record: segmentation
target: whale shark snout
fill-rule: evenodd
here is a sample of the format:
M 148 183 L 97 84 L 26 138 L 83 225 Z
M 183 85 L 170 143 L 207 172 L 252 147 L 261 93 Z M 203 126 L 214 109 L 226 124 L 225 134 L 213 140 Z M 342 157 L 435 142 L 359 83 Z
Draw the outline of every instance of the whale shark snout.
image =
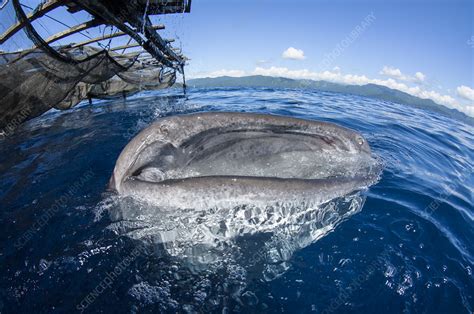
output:
M 144 198 L 163 208 L 193 208 L 228 207 L 250 204 L 263 206 L 276 202 L 303 202 L 307 204 L 320 204 L 376 183 L 379 171 L 368 144 L 362 135 L 352 130 L 331 123 L 305 120 L 271 115 L 219 112 L 215 113 L 201 113 L 174 116 L 160 119 L 137 135 L 125 148 L 119 156 L 109 186 L 120 194 Z

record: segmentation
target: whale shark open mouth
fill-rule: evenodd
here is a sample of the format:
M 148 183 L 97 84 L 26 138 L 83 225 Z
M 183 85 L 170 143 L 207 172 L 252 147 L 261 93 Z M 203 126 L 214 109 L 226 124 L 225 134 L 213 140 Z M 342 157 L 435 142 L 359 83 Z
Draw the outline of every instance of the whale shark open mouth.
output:
M 374 163 L 368 143 L 361 135 L 351 130 L 329 123 L 303 120 L 277 116 L 242 113 L 203 113 L 170 117 L 159 120 L 136 136 L 126 147 L 118 159 L 111 182 L 110 187 L 123 195 L 131 195 L 146 199 L 165 208 L 191 208 L 200 209 L 255 204 L 263 205 L 275 202 L 292 202 L 323 203 L 329 200 L 368 186 L 376 179 L 378 172 L 374 170 Z
M 273 234 L 272 240 L 261 245 L 268 248 L 265 259 L 274 267 L 278 262 L 287 260 L 295 250 L 310 244 L 332 230 L 344 219 L 360 210 L 365 198 L 358 192 L 377 182 L 381 169 L 380 164 L 372 155 L 367 141 L 357 132 L 331 123 L 297 119 L 279 116 L 246 113 L 210 112 L 173 116 L 160 119 L 137 135 L 125 148 L 118 159 L 109 186 L 120 195 L 139 202 L 123 201 L 111 211 L 112 229 L 136 239 L 146 239 L 154 243 L 162 243 L 169 255 L 185 257 L 192 266 L 211 263 L 223 256 L 222 248 L 229 248 L 229 241 L 234 242 L 253 234 Z

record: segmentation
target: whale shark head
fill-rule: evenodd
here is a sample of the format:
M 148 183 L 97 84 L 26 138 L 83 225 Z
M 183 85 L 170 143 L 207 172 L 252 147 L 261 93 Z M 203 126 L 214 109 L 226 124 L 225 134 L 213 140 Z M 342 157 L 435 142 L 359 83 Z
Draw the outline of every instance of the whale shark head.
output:
M 125 198 L 111 213 L 113 228 L 131 237 L 163 245 L 169 255 L 182 257 L 193 269 L 208 265 L 228 254 L 223 251 L 248 241 L 255 242 L 251 235 L 272 234 L 272 240 L 263 244 L 262 258 L 250 258 L 254 263 L 265 261 L 268 278 L 272 278 L 286 269 L 285 263 L 295 250 L 307 246 L 332 230 L 344 219 L 361 210 L 365 199 L 357 192 L 377 182 L 381 166 L 372 156 L 368 143 L 358 132 L 330 123 L 297 119 L 279 116 L 244 113 L 215 112 L 173 116 L 160 119 L 141 132 L 124 148 L 117 161 L 109 186 Z M 129 203 L 130 199 L 137 200 L 138 204 Z
M 154 183 L 177 179 L 186 179 L 200 177 L 248 177 L 298 179 L 318 179 L 338 176 L 343 177 L 348 170 L 353 170 L 353 165 L 370 159 L 371 151 L 369 145 L 362 135 L 352 130 L 331 123 L 305 120 L 271 115 L 221 112 L 217 113 L 201 113 L 164 118 L 157 121 L 137 135 L 125 148 L 118 159 L 109 185 L 111 189 L 121 193 L 128 193 L 123 187 L 125 182 L 137 181 Z

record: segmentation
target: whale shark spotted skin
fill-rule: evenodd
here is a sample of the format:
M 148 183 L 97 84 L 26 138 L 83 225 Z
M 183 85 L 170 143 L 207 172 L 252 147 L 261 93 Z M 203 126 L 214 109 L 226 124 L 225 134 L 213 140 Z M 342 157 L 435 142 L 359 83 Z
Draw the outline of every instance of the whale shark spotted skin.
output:
M 166 209 L 192 208 L 202 210 L 208 208 L 232 207 L 249 204 L 264 207 L 272 204 L 299 203 L 317 205 L 367 187 L 376 182 L 378 175 L 368 142 L 357 132 L 331 123 L 305 120 L 273 115 L 221 112 L 207 112 L 161 118 L 138 134 L 123 150 L 116 163 L 109 187 L 121 195 L 142 198 Z

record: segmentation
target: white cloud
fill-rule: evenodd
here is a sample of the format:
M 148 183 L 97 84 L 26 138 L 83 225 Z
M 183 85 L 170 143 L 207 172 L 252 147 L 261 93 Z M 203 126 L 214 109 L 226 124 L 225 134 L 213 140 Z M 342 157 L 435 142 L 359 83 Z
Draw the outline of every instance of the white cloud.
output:
M 398 79 L 405 80 L 405 76 L 401 73 L 400 69 L 391 67 L 389 66 L 384 66 L 382 70 L 380 72 L 381 75 L 383 75 L 396 78 Z
M 306 58 L 304 54 L 304 51 L 302 50 L 291 47 L 288 48 L 288 49 L 283 52 L 282 57 L 286 59 L 299 60 L 303 60 Z
M 391 78 L 385 80 L 379 79 L 371 79 L 363 75 L 343 74 L 339 71 L 312 72 L 306 69 L 298 70 L 290 70 L 284 67 L 273 67 L 265 68 L 258 67 L 250 74 L 257 75 L 262 75 L 284 77 L 296 79 L 304 79 L 323 80 L 341 84 L 356 85 L 375 84 L 398 90 L 423 99 L 430 99 L 439 104 L 456 109 L 469 115 L 474 117 L 474 107 L 470 105 L 462 105 L 449 95 L 444 95 L 432 90 L 426 90 L 418 86 L 412 87 Z
M 418 80 L 422 82 L 423 81 L 424 81 L 426 77 L 423 73 L 419 72 L 417 72 L 416 71 L 415 76 Z
M 206 74 L 205 77 L 211 77 L 211 78 L 224 76 L 237 77 L 241 77 L 246 75 L 245 71 L 239 70 L 229 70 L 221 69 L 223 70 L 214 71 Z
M 423 99 L 430 99 L 437 103 L 447 107 L 456 109 L 474 118 L 474 105 L 470 104 L 463 104 L 449 95 L 444 95 L 436 91 L 431 90 L 427 90 L 420 86 L 410 86 L 405 83 L 399 82 L 392 78 L 384 79 L 371 79 L 364 75 L 348 74 L 343 74 L 338 66 L 331 71 L 313 72 L 307 69 L 291 70 L 285 67 L 278 67 L 272 66 L 267 68 L 261 67 L 256 67 L 254 71 L 250 72 L 235 70 L 230 71 L 226 70 L 216 71 L 205 76 L 212 77 L 225 75 L 230 76 L 260 75 L 267 76 L 293 78 L 294 79 L 301 79 L 322 80 L 341 84 L 352 85 L 358 85 L 375 84 L 398 90 Z M 468 87 L 462 86 L 458 88 L 458 94 L 474 98 L 474 91 Z
M 474 101 L 474 90 L 469 87 L 463 85 L 458 87 L 457 88 L 457 94 L 463 98 L 469 100 Z
M 289 70 L 289 68 L 272 66 L 268 68 L 258 67 L 250 74 L 255 75 L 260 75 L 278 77 L 285 77 L 297 79 L 314 79 L 314 73 L 313 73 L 306 69 L 300 70 Z
M 382 75 L 394 78 L 403 81 L 416 82 L 420 83 L 424 81 L 426 77 L 422 72 L 416 72 L 414 76 L 411 76 L 403 74 L 400 69 L 389 66 L 384 66 L 382 70 L 379 73 Z

